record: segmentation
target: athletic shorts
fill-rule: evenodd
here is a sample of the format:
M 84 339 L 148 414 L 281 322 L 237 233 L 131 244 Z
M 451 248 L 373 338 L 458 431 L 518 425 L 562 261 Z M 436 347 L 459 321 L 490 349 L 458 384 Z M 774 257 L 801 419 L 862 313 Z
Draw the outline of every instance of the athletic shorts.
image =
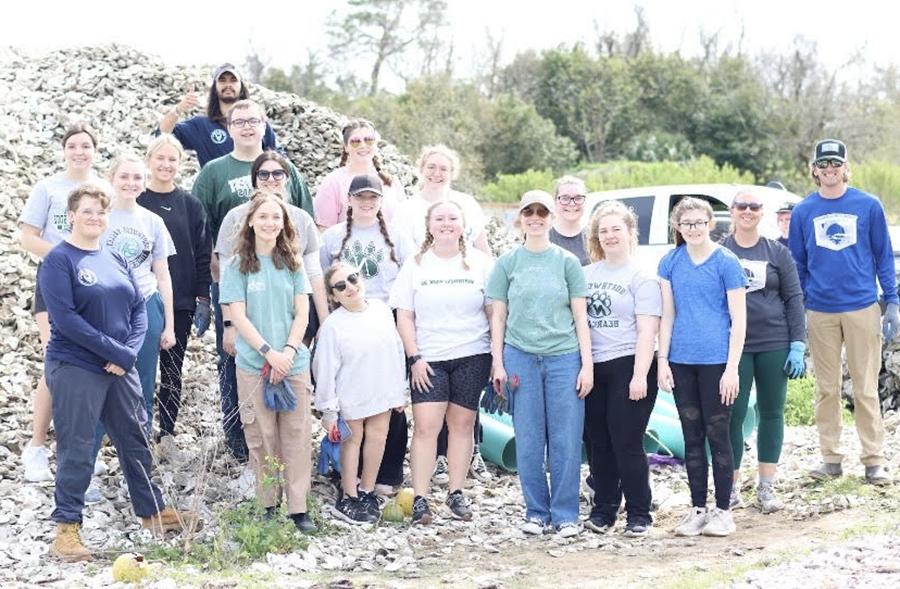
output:
M 422 393 L 411 386 L 411 398 L 413 404 L 425 402 L 449 402 L 471 410 L 477 410 L 480 402 L 480 396 L 489 379 L 492 362 L 492 358 L 489 352 L 450 360 L 428 362 L 434 374 L 429 377 L 433 388 Z

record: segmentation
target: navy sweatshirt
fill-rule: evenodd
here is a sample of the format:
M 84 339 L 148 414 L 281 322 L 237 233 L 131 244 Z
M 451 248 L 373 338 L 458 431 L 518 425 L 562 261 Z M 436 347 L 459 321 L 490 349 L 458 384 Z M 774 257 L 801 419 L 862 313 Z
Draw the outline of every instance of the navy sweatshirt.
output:
M 195 152 L 201 168 L 208 162 L 232 152 L 234 148 L 233 140 L 223 123 L 216 122 L 204 115 L 197 115 L 177 123 L 173 130 L 173 134 L 180 142 L 186 150 L 191 150 Z M 266 121 L 262 143 L 263 150 L 276 150 L 283 154 L 271 125 Z M 154 133 L 159 134 L 159 127 Z

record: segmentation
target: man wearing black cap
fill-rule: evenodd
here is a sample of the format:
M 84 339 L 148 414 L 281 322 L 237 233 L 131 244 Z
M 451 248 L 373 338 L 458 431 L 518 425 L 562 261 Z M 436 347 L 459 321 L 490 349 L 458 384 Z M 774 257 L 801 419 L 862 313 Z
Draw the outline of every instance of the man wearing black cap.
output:
M 794 204 L 792 203 L 786 203 L 776 211 L 777 220 L 777 224 L 780 234 L 777 241 L 786 247 L 789 247 L 789 230 Z
M 789 241 L 805 296 L 809 342 L 817 384 L 816 420 L 823 463 L 810 473 L 814 478 L 823 479 L 841 476 L 843 455 L 840 451 L 841 417 L 842 347 L 846 347 L 846 358 L 852 382 L 856 425 L 862 448 L 861 460 L 865 466 L 866 481 L 885 485 L 890 479 L 884 468 L 883 441 L 884 433 L 878 391 L 882 341 L 891 341 L 897 333 L 900 319 L 892 249 L 883 207 L 877 198 L 848 185 L 850 173 L 846 146 L 839 140 L 827 139 L 817 142 L 810 168 L 811 176 L 819 188 L 794 207 L 790 227 Z M 876 278 L 884 294 L 886 309 L 882 320 L 879 306 Z
M 192 85 L 177 105 L 165 114 L 160 122 L 159 131 L 174 134 L 186 150 L 195 150 L 201 168 L 210 160 L 226 155 L 235 148 L 227 127 L 227 117 L 234 104 L 249 97 L 247 86 L 243 81 L 237 68 L 229 63 L 225 63 L 214 71 L 207 102 L 206 115 L 197 115 L 179 122 L 180 118 L 195 109 L 199 102 L 198 95 Z M 277 149 L 277 139 L 268 121 L 265 126 L 262 142 L 262 149 Z

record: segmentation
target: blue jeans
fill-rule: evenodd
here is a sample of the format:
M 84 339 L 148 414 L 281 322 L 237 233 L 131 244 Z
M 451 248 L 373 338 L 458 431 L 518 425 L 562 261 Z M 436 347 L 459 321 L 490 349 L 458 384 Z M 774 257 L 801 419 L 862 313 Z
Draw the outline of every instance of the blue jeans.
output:
M 149 436 L 152 429 L 156 374 L 159 357 L 160 336 L 164 328 L 164 307 L 160 296 L 158 292 L 145 299 L 148 326 L 142 346 L 138 352 L 135 365 L 140 381 L 140 386 L 146 410 L 146 422 L 142 424 L 145 435 Z M 95 458 L 101 447 L 102 439 L 106 432 L 102 422 L 97 425 L 95 439 L 94 452 Z
M 119 462 L 126 480 L 135 514 L 140 517 L 150 517 L 163 509 L 164 503 L 159 489 L 151 481 L 152 460 L 143 428 L 146 418 L 139 389 L 138 374 L 134 368 L 121 377 L 110 374 L 94 372 L 74 365 L 48 360 L 45 366 L 45 374 L 51 395 L 53 418 L 57 440 L 57 469 L 55 483 L 55 507 L 50 517 L 57 523 L 81 523 L 84 504 L 84 495 L 91 478 L 95 455 L 91 447 L 98 423 L 106 426 L 117 451 Z
M 578 521 L 582 438 L 584 419 L 584 401 L 577 396 L 576 384 L 581 365 L 579 351 L 552 356 L 544 356 L 524 352 L 508 344 L 504 348 L 504 365 L 509 378 L 518 377 L 520 384 L 513 393 L 515 406 L 513 420 L 519 478 L 526 506 L 526 518 L 539 520 L 545 524 L 551 523 L 556 527 Z M 548 489 L 545 466 L 545 456 L 549 461 L 550 485 Z
M 214 282 L 210 287 L 211 302 L 214 308 L 216 344 L 218 358 L 217 368 L 221 407 L 223 418 L 223 427 L 226 445 L 230 453 L 241 462 L 246 462 L 249 458 L 249 454 L 240 420 L 235 358 L 225 352 L 222 346 L 224 328 L 219 297 L 219 284 Z

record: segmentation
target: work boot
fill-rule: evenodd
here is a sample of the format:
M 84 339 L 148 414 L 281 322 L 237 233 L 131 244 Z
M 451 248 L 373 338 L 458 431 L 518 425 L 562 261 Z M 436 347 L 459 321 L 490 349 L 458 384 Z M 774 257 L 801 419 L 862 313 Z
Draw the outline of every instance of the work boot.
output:
M 91 553 L 83 544 L 81 540 L 79 531 L 81 526 L 77 523 L 58 523 L 56 535 L 49 551 L 50 555 L 66 562 L 70 562 L 89 561 L 93 560 Z
M 153 516 L 141 518 L 143 527 L 152 531 L 154 535 L 163 536 L 169 531 L 181 531 L 186 528 L 193 529 L 193 531 L 197 531 L 201 529 L 203 523 L 198 514 L 190 511 L 177 511 L 170 507 L 166 507 L 161 511 Z

